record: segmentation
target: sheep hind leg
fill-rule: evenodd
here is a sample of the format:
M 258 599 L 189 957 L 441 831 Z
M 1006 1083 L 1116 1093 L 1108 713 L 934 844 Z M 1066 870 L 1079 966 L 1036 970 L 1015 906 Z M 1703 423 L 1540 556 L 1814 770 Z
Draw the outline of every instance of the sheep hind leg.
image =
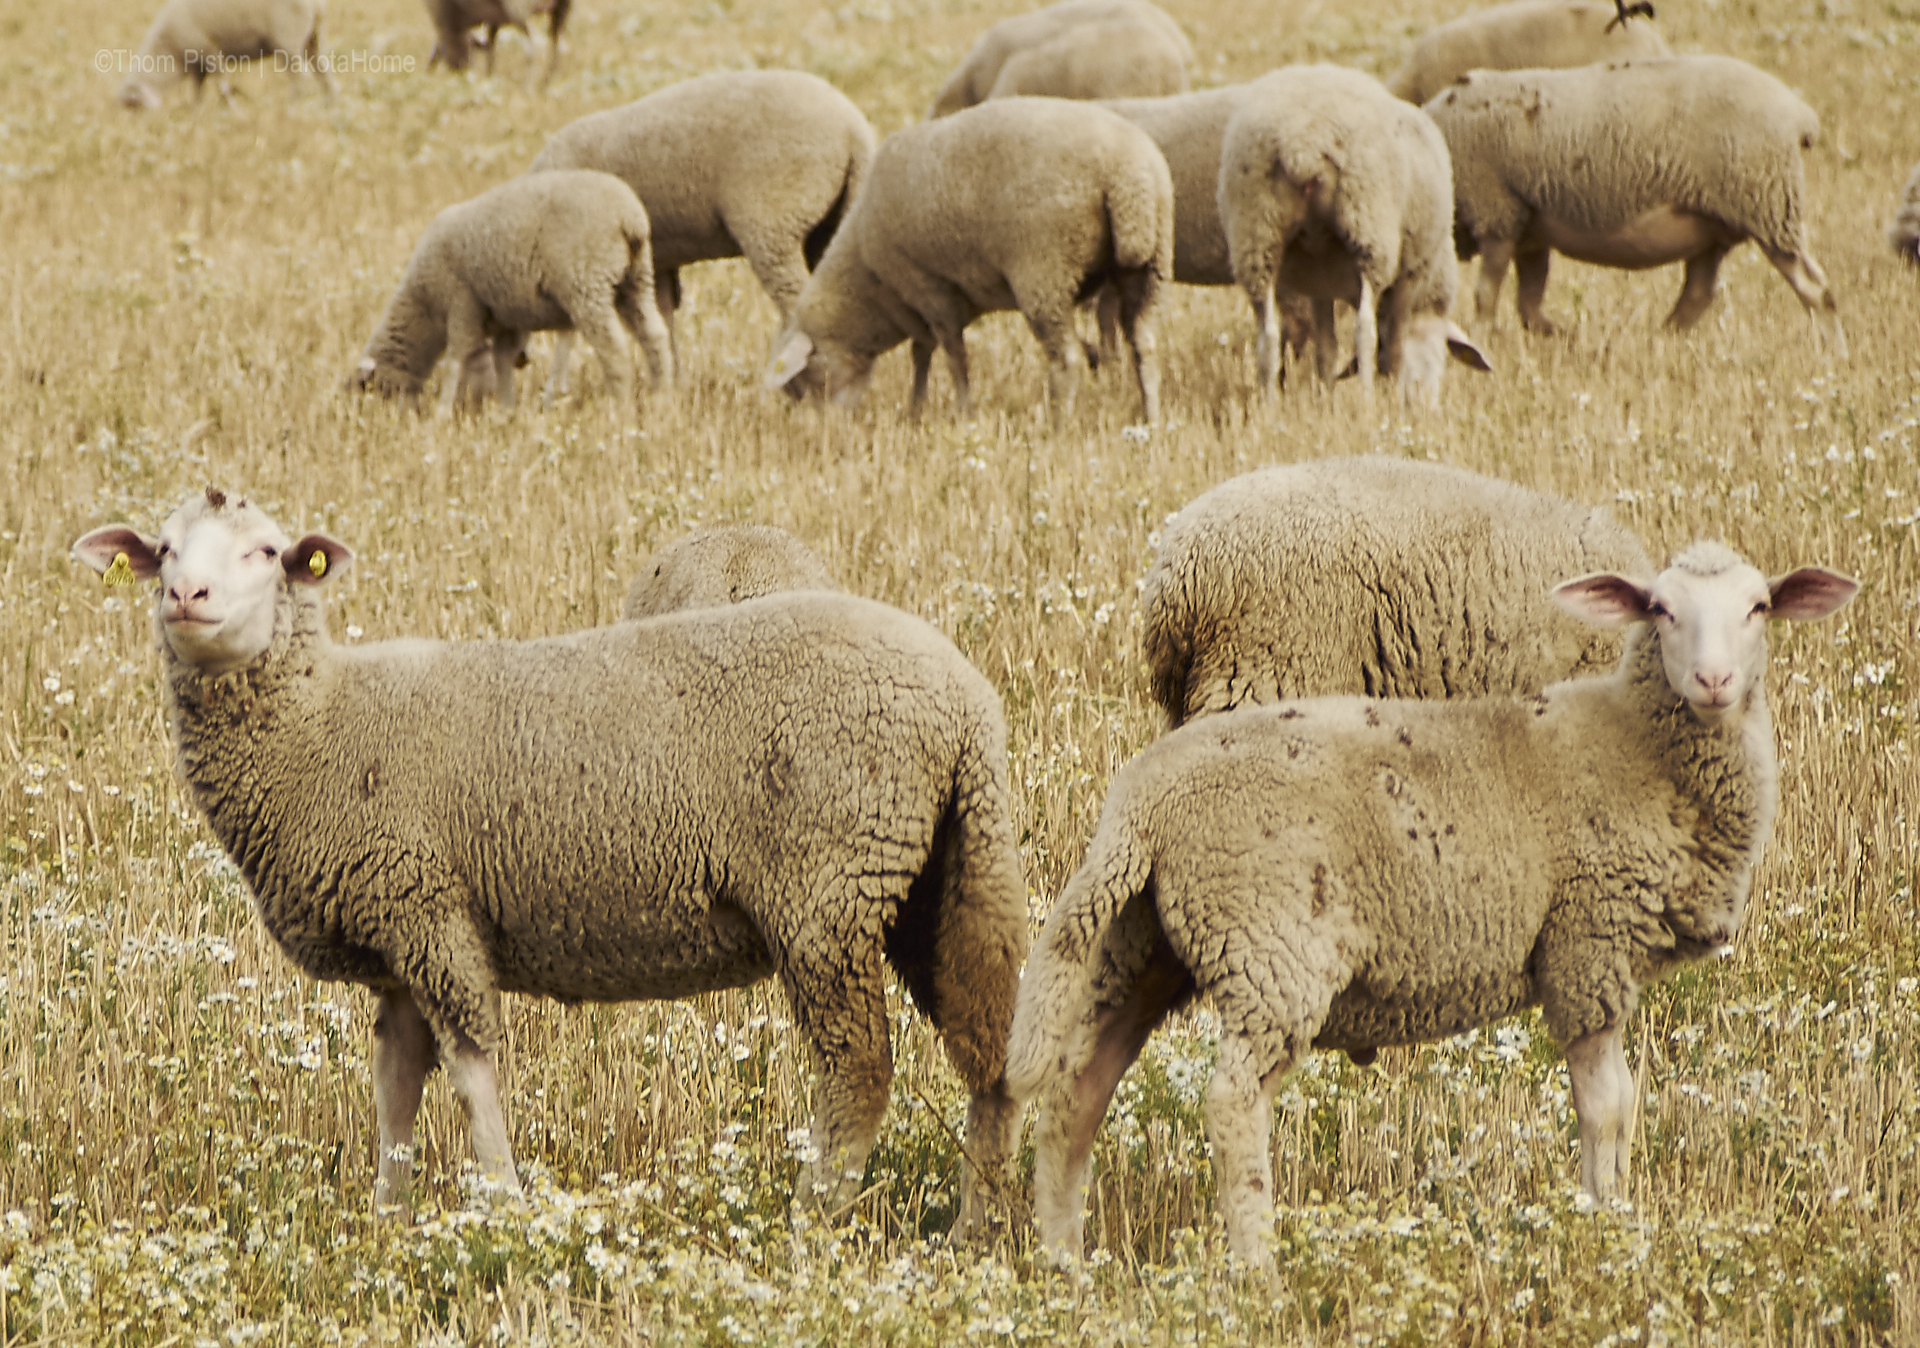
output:
M 432 1032 L 409 991 L 401 987 L 382 992 L 374 1027 L 374 1043 L 371 1058 L 378 1137 L 377 1176 L 374 1188 L 374 1211 L 377 1218 L 390 1215 L 407 1205 L 412 1175 L 415 1126 L 425 1080 L 436 1060 Z
M 1581 1139 L 1582 1186 L 1596 1202 L 1624 1195 L 1630 1157 L 1637 1090 L 1623 1051 L 1623 1024 L 1617 1024 L 1570 1041 L 1566 1050 L 1572 1097 Z
M 1514 262 L 1516 247 L 1514 240 L 1489 239 L 1480 241 L 1481 253 L 1481 266 L 1475 289 L 1476 318 L 1483 323 L 1491 323 L 1497 318 L 1499 294 L 1504 284 L 1507 272 Z
M 1272 1100 L 1279 1084 L 1293 1063 L 1283 1052 L 1277 1061 L 1256 1052 L 1256 1041 L 1241 1034 L 1222 1037 L 1218 1062 L 1206 1093 L 1205 1114 L 1217 1185 L 1219 1206 L 1231 1252 L 1257 1270 L 1270 1271 L 1274 1262 L 1270 1241 L 1274 1215 L 1271 1149 Z
M 515 1167 L 492 1055 L 463 1033 L 455 1032 L 450 1052 L 442 1050 L 449 1080 L 468 1119 L 472 1149 L 484 1179 L 501 1193 L 517 1196 L 523 1192 Z
M 637 283 L 623 286 L 616 295 L 616 311 L 621 321 L 640 346 L 648 366 L 651 388 L 663 392 L 671 389 L 676 377 L 675 359 L 670 332 L 658 305 L 657 290 L 650 276 L 641 276 Z
M 1531 334 L 1548 337 L 1557 335 L 1558 327 L 1544 314 L 1543 305 L 1549 278 L 1552 253 L 1549 248 L 1514 253 L 1518 309 L 1523 329 Z
M 1158 278 L 1144 269 L 1125 276 L 1108 292 L 1103 292 L 1101 306 L 1103 346 L 1107 345 L 1107 297 L 1110 292 L 1114 297 L 1117 309 L 1116 319 L 1119 329 L 1132 353 L 1141 398 L 1142 420 L 1151 425 L 1160 422 L 1160 377 L 1154 309 L 1158 294 Z M 1117 354 L 1118 338 L 1112 343 Z
M 819 1071 L 815 1112 L 810 1129 L 810 1147 L 795 1186 L 795 1207 L 813 1207 L 831 1219 L 841 1217 L 858 1197 L 866 1163 L 875 1142 L 888 1099 L 893 1070 L 881 952 L 876 946 L 868 958 L 849 958 L 850 951 L 815 929 L 782 944 L 787 954 L 782 976 L 797 1026 L 810 1045 Z M 804 948 L 806 941 L 826 943 L 822 952 Z
M 551 408 L 556 397 L 564 396 L 568 390 L 568 374 L 575 338 L 572 330 L 559 330 L 555 335 L 553 354 L 547 381 L 542 396 L 542 410 Z
M 570 314 L 575 330 L 598 356 L 606 383 L 620 418 L 630 417 L 634 411 L 634 398 L 632 362 L 622 328 L 611 303 L 604 300 L 579 306 L 579 311 Z
M 1716 295 L 1718 270 L 1729 250 L 1727 246 L 1716 245 L 1686 260 L 1682 291 L 1666 321 L 1667 326 L 1675 330 L 1684 330 L 1694 325 L 1710 306 Z
M 1844 362 L 1848 357 L 1847 342 L 1835 299 L 1822 269 L 1804 247 L 1797 250 L 1765 248 L 1766 256 L 1786 280 L 1813 319 L 1817 334 L 1819 311 L 1824 310 L 1832 319 L 1835 356 Z

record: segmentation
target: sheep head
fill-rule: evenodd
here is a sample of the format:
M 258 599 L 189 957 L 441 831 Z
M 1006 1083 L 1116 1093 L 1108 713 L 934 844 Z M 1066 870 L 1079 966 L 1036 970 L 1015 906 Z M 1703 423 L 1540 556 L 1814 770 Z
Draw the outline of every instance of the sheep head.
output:
M 326 535 L 313 533 L 293 545 L 272 518 L 243 499 L 209 488 L 204 495 L 191 498 L 168 518 L 157 537 L 144 535 L 123 524 L 92 529 L 73 544 L 74 556 L 105 577 L 128 571 L 137 579 L 159 578 L 161 591 L 156 610 L 156 626 L 161 642 L 184 664 L 208 674 L 223 674 L 245 667 L 265 652 L 273 639 L 277 601 L 284 586 L 317 584 L 351 562 L 352 552 Z
M 1551 593 L 1555 603 L 1575 616 L 1604 627 L 1644 621 L 1659 635 L 1662 660 L 1669 685 L 1699 721 L 1711 725 L 1734 721 L 1763 683 L 1766 665 L 1766 627 L 1769 617 L 1806 622 L 1828 617 L 1849 602 L 1860 586 L 1853 579 L 1821 567 L 1804 567 L 1771 580 L 1720 543 L 1698 543 L 1683 553 L 1648 586 L 1615 574 L 1599 573 L 1564 582 Z

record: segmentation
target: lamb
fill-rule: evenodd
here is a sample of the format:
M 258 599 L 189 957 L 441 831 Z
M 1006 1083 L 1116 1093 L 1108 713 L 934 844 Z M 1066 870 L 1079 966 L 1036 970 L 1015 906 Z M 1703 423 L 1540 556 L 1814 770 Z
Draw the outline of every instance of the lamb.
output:
M 1606 572 L 1566 581 L 1555 601 L 1591 623 L 1635 625 L 1615 673 L 1554 684 L 1535 697 L 1443 702 L 1326 698 L 1239 710 L 1195 722 L 1157 741 L 1117 773 L 1087 857 L 1048 918 L 1019 989 L 1007 1077 L 1016 1099 L 1046 1091 L 1036 1132 L 1035 1211 L 1044 1242 L 1077 1256 L 1092 1139 L 1118 1080 L 1169 1008 L 1205 994 L 1221 1018 L 1221 1044 L 1205 1107 L 1221 1210 L 1231 1250 L 1252 1265 L 1271 1266 L 1271 1100 L 1284 1075 L 1310 1049 L 1429 1042 L 1537 1005 L 1569 1064 L 1585 1191 L 1598 1201 L 1621 1193 L 1630 1151 L 1635 1089 L 1621 1034 L 1644 982 L 1728 947 L 1739 929 L 1754 859 L 1776 812 L 1777 770 L 1765 690 L 1767 618 L 1813 621 L 1837 611 L 1858 589 L 1854 580 L 1813 566 L 1770 580 L 1721 544 L 1695 544 L 1649 584 Z
M 1425 105 L 1452 153 L 1460 257 L 1484 254 L 1475 300 L 1481 319 L 1492 318 L 1509 263 L 1517 266 L 1521 320 L 1528 331 L 1550 335 L 1556 328 L 1541 311 L 1552 250 L 1598 265 L 1638 269 L 1685 261 L 1687 279 L 1667 324 L 1683 330 L 1698 320 L 1714 299 L 1718 268 L 1729 250 L 1750 238 L 1759 245 L 1817 323 L 1820 309 L 1831 317 L 1835 350 L 1843 360 L 1847 351 L 1837 304 L 1807 242 L 1802 149 L 1812 144 L 1820 126 L 1813 111 L 1776 78 L 1741 61 L 1722 56 L 1682 56 L 1557 71 L 1472 72 Z
M 972 1094 L 961 1220 L 974 1224 L 1014 1140 L 1018 1109 L 1003 1088 L 1006 1035 L 1027 937 L 1026 894 L 1010 822 L 1004 723 L 993 687 L 928 623 L 878 603 L 839 594 L 799 593 L 529 641 L 330 643 L 320 588 L 353 554 L 324 533 L 292 541 L 257 507 L 212 489 L 176 510 L 155 538 L 118 524 L 87 532 L 73 552 L 96 571 L 160 580 L 155 622 L 171 733 L 190 793 L 251 887 L 263 925 L 309 976 L 371 987 L 380 1001 L 372 1059 L 379 1138 L 377 1208 L 405 1200 L 416 1111 L 427 1072 L 442 1064 L 471 1121 L 474 1151 L 485 1173 L 507 1191 L 519 1190 L 492 1061 L 502 1037 L 501 991 L 587 1002 L 679 997 L 780 977 L 819 1067 L 811 1158 L 795 1192 L 831 1211 L 851 1200 L 889 1098 L 887 964 L 933 1023 Z
M 552 137 L 528 170 L 597 169 L 623 178 L 645 206 L 651 224 L 658 305 L 670 326 L 681 297 L 679 270 L 695 262 L 743 255 L 785 321 L 865 178 L 875 147 L 875 134 L 857 107 L 830 84 L 803 71 L 732 71 L 683 81 L 627 105 L 577 119 Z
M 842 404 L 858 403 L 870 379 L 875 358 L 902 342 L 912 342 L 914 373 L 911 410 L 917 416 L 924 402 L 934 345 L 946 353 L 962 416 L 972 410 L 963 329 L 982 312 L 1018 308 L 1049 357 L 1049 405 L 1056 428 L 1071 409 L 1082 350 L 1073 328 L 1075 306 L 1111 285 L 1118 297 L 1119 323 L 1133 350 L 1145 420 L 1157 422 L 1159 377 L 1152 320 L 1160 285 L 1172 272 L 1173 190 L 1166 162 L 1150 139 L 1131 123 L 1094 104 L 1055 99 L 997 99 L 946 118 L 906 128 L 885 139 L 876 154 L 868 180 L 803 293 L 776 347 L 767 382 L 797 396 L 817 391 Z
M 674 373 L 668 335 L 655 303 L 648 216 L 628 185 L 610 174 L 579 170 L 516 178 L 440 213 L 422 236 L 392 300 L 348 381 L 350 387 L 415 398 L 443 352 L 452 352 L 459 373 L 442 384 L 441 412 L 498 394 L 504 406 L 513 407 L 513 369 L 523 361 L 526 335 L 539 330 L 579 330 L 597 353 L 617 408 L 632 406 L 632 361 L 620 331 L 623 325 L 637 337 L 646 355 L 655 387 L 669 387 Z M 565 347 L 556 361 L 547 397 L 565 384 Z
M 286 58 L 288 70 L 309 72 L 329 97 L 334 88 L 319 51 L 324 0 L 167 0 L 145 35 L 116 96 L 121 105 L 134 109 L 159 108 L 164 87 L 185 74 L 192 77 L 196 101 L 209 73 L 223 68 L 223 61 L 249 61 L 277 55 Z
M 1898 254 L 1908 262 L 1920 265 L 1920 163 L 1916 165 L 1907 182 L 1902 203 L 1889 230 L 1889 240 Z
M 1404 65 L 1385 84 L 1395 96 L 1417 105 L 1425 103 L 1470 70 L 1561 69 L 1597 63 L 1669 55 L 1668 47 L 1655 28 L 1622 22 L 1613 5 L 1602 0 L 1516 0 L 1472 11 L 1422 34 Z
M 530 39 L 528 20 L 533 14 L 548 14 L 548 54 L 541 81 L 543 86 L 551 80 L 558 63 L 561 34 L 570 12 L 571 0 L 483 0 L 424 0 L 437 36 L 427 64 L 444 63 L 450 71 L 463 71 L 469 65 L 473 28 L 486 28 L 487 76 L 493 76 L 498 33 L 504 28 L 515 28 Z
M 1080 100 L 1177 95 L 1189 89 L 1187 63 L 1192 54 L 1182 34 L 1169 35 L 1163 25 L 1131 17 L 1121 17 L 1073 27 L 1042 43 L 1017 52 L 1008 58 L 988 95 L 989 99 L 1026 95 L 1061 97 Z
M 1655 570 L 1639 540 L 1604 509 L 1583 506 L 1451 466 L 1376 456 L 1268 467 L 1224 482 L 1191 501 L 1165 528 L 1140 596 L 1152 695 L 1172 726 L 1247 704 L 1348 693 L 1385 698 L 1455 698 L 1535 692 L 1549 682 L 1613 668 L 1622 649 L 1615 633 L 1577 622 L 1547 601 L 1555 578 L 1602 570 L 1649 577 Z
M 1341 66 L 1285 67 L 1247 85 L 1223 133 L 1218 199 L 1235 278 L 1251 299 L 1259 326 L 1257 367 L 1260 390 L 1271 396 L 1279 372 L 1281 325 L 1276 292 L 1311 301 L 1311 327 L 1320 377 L 1331 381 L 1335 359 L 1334 302 L 1344 301 L 1356 308 L 1356 361 L 1363 388 L 1371 396 L 1375 366 L 1396 378 L 1403 397 L 1416 391 L 1429 403 L 1436 399 L 1448 354 L 1483 371 L 1490 367 L 1484 355 L 1448 318 L 1457 286 L 1457 266 L 1452 255 L 1453 192 L 1447 147 L 1426 115 L 1390 95 L 1373 77 Z
M 1137 22 L 1161 33 L 1167 49 L 1177 52 L 1183 69 L 1195 59 L 1191 45 L 1173 18 L 1148 0 L 1064 0 L 1057 4 L 995 23 L 975 44 L 938 93 L 928 118 L 939 119 L 988 100 L 1007 62 L 1014 54 L 1048 43 L 1073 29 L 1123 20 Z M 1127 92 L 1152 93 L 1152 85 Z
M 736 524 L 699 529 L 658 550 L 641 569 L 628 591 L 621 615 L 623 620 L 637 620 L 671 612 L 737 603 L 778 592 L 797 590 L 840 590 L 831 573 L 816 554 L 787 531 L 764 525 Z

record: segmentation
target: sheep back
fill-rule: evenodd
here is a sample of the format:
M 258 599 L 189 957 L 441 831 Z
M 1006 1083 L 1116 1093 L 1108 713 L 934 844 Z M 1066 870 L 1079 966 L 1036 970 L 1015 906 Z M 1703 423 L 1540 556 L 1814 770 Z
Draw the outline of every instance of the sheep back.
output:
M 1081 100 L 1166 96 L 1185 92 L 1190 87 L 1183 43 L 1174 43 L 1161 26 L 1133 18 L 1119 18 L 1074 27 L 1038 45 L 1016 52 L 1005 62 L 987 97 L 991 99 L 1027 95 L 1053 96 Z
M 1101 104 L 1142 129 L 1158 145 L 1169 167 L 1174 194 L 1174 236 L 1173 279 L 1187 285 L 1229 285 L 1234 283 L 1230 253 L 1220 211 L 1218 191 L 1222 146 L 1226 128 L 1247 86 L 1238 85 L 1161 97 L 1108 100 Z
M 1503 70 L 1577 67 L 1600 62 L 1666 56 L 1670 50 L 1652 23 L 1619 22 L 1615 6 L 1595 0 L 1519 0 L 1466 13 L 1421 35 L 1405 64 L 1385 84 L 1394 95 L 1419 106 L 1471 69 Z
M 1654 569 L 1638 540 L 1601 509 L 1581 506 L 1449 466 L 1371 456 L 1268 468 L 1227 481 L 1195 499 L 1166 527 L 1143 589 L 1144 642 L 1154 698 L 1174 724 L 1246 704 L 1339 693 L 1404 698 L 1451 698 L 1536 691 L 1553 680 L 1610 668 L 1621 654 L 1618 634 L 1587 626 L 1560 612 L 1547 598 L 1553 583 L 1600 569 L 1650 577 Z
M 1819 119 L 1805 103 L 1775 77 L 1736 59 L 1718 56 L 1678 56 L 1567 70 L 1473 71 L 1424 105 L 1451 150 L 1458 223 L 1477 240 L 1518 238 L 1536 212 L 1593 234 L 1610 234 L 1657 207 L 1669 206 L 1711 218 L 1777 252 L 1804 250 L 1804 172 L 1800 152 L 1818 137 Z
M 1049 7 L 996 22 L 975 44 L 940 89 L 929 116 L 937 119 L 986 101 L 1005 64 L 1014 53 L 1039 45 L 1074 27 L 1123 18 L 1140 21 L 1161 31 L 1180 53 L 1183 66 L 1194 60 L 1190 42 L 1171 17 L 1148 0 L 1065 0 Z
M 625 621 L 681 610 L 736 603 L 786 590 L 836 590 L 840 588 L 821 559 L 790 533 L 767 525 L 736 524 L 699 529 L 669 544 L 652 555 L 642 567 L 628 591 L 621 616 Z

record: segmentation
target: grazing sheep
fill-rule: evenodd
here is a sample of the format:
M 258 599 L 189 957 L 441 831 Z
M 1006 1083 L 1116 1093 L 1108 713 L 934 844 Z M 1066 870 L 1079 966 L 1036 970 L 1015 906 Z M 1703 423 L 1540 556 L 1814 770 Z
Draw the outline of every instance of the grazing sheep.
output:
M 995 23 L 976 43 L 940 90 L 929 114 L 930 119 L 941 118 L 988 100 L 1008 60 L 1017 53 L 1046 44 L 1073 29 L 1123 20 L 1137 22 L 1162 33 L 1167 48 L 1177 52 L 1183 68 L 1194 60 L 1191 44 L 1172 18 L 1148 0 L 1064 0 L 1057 4 Z M 1145 95 L 1157 86 L 1136 89 Z
M 1481 319 L 1492 318 L 1509 263 L 1517 267 L 1521 321 L 1532 333 L 1551 334 L 1555 329 L 1541 311 L 1552 251 L 1602 266 L 1639 269 L 1685 261 L 1687 278 L 1667 324 L 1681 330 L 1694 324 L 1713 301 L 1719 265 L 1730 249 L 1754 239 L 1814 318 L 1822 308 L 1831 316 L 1836 353 L 1845 359 L 1845 338 L 1833 295 L 1807 244 L 1802 150 L 1818 135 L 1817 115 L 1779 80 L 1744 62 L 1722 56 L 1683 56 L 1557 71 L 1472 72 L 1425 105 L 1451 150 L 1460 257 L 1484 254 L 1475 300 Z
M 1158 376 L 1152 316 L 1160 285 L 1172 271 L 1173 190 L 1164 158 L 1143 131 L 1094 104 L 1055 99 L 998 99 L 897 133 L 881 143 L 863 190 L 801 296 L 769 368 L 769 384 L 853 404 L 864 394 L 877 355 L 911 341 L 914 367 L 911 411 L 917 415 L 923 402 L 935 344 L 947 355 L 962 416 L 972 409 L 963 329 L 979 314 L 1018 308 L 1048 355 L 1050 411 L 1057 427 L 1071 409 L 1081 350 L 1073 325 L 1075 306 L 1110 285 L 1118 294 L 1119 323 L 1133 349 L 1145 420 L 1158 421 Z
M 623 325 L 640 340 L 656 387 L 672 384 L 672 358 L 666 329 L 655 303 L 647 214 L 628 186 L 613 175 L 588 171 L 566 171 L 516 178 L 440 213 L 421 237 L 392 301 L 370 339 L 348 385 L 394 395 L 416 396 L 443 352 L 452 352 L 459 374 L 444 383 L 440 409 L 482 401 L 497 391 L 504 405 L 513 406 L 513 374 L 531 330 L 580 331 L 598 355 L 618 408 L 632 406 L 632 361 L 620 331 Z M 564 387 L 565 349 L 555 363 L 552 383 Z
M 287 58 L 290 71 L 307 70 L 330 97 L 334 88 L 320 55 L 320 31 L 323 14 L 323 0 L 167 0 L 145 35 L 132 63 L 134 68 L 115 94 L 121 104 L 132 109 L 158 108 L 162 89 L 185 74 L 191 76 L 196 100 L 209 73 L 221 69 L 224 60 L 249 61 L 278 55 Z
M 1087 857 L 1049 917 L 1021 983 L 1008 1062 L 1008 1086 L 1021 1100 L 1047 1087 L 1036 1137 L 1035 1209 L 1045 1243 L 1077 1256 L 1092 1139 L 1118 1080 L 1170 1007 L 1204 994 L 1220 1016 L 1222 1043 L 1205 1105 L 1220 1207 L 1232 1251 L 1252 1264 L 1270 1265 L 1272 1095 L 1308 1049 L 1431 1042 L 1536 1005 L 1568 1059 L 1585 1190 L 1597 1200 L 1619 1193 L 1626 1176 L 1636 1092 L 1621 1038 L 1643 983 L 1727 947 L 1739 929 L 1753 862 L 1776 813 L 1777 771 L 1765 689 L 1767 619 L 1819 620 L 1849 601 L 1856 582 L 1813 567 L 1770 580 L 1719 543 L 1691 547 L 1650 584 L 1603 572 L 1562 583 L 1554 599 L 1591 623 L 1636 625 L 1615 673 L 1554 684 L 1534 697 L 1435 702 L 1326 698 L 1244 709 L 1195 722 L 1153 744 L 1116 775 Z
M 1420 106 L 1472 69 L 1504 70 L 1578 67 L 1600 62 L 1669 55 L 1669 49 L 1655 28 L 1622 22 L 1611 5 L 1597 0 L 1517 0 L 1469 12 L 1422 34 L 1405 64 L 1385 84 L 1395 96 Z
M 821 559 L 794 536 L 781 529 L 763 525 L 735 524 L 698 529 L 657 551 L 644 564 L 629 589 L 621 614 L 622 620 L 637 620 L 672 612 L 737 603 L 777 592 L 800 590 L 838 591 L 840 587 Z
M 503 28 L 514 28 L 530 39 L 528 18 L 541 12 L 548 15 L 548 53 L 541 84 L 549 83 L 557 66 L 562 31 L 570 12 L 571 0 L 534 0 L 530 5 L 520 0 L 425 0 L 427 11 L 437 36 L 427 64 L 444 63 L 450 71 L 464 71 L 469 63 L 473 28 L 485 27 L 486 74 L 493 76 L 498 34 Z
M 1920 164 L 1917 164 L 1907 182 L 1902 203 L 1889 229 L 1889 240 L 1896 252 L 1908 262 L 1920 265 Z
M 1100 104 L 1143 130 L 1157 144 L 1169 166 L 1174 195 L 1174 247 L 1172 280 L 1189 285 L 1224 286 L 1235 284 L 1228 242 L 1219 207 L 1220 158 L 1226 128 L 1249 86 L 1241 84 L 1161 97 L 1106 100 Z
M 1615 633 L 1578 622 L 1547 601 L 1549 588 L 1559 577 L 1602 570 L 1649 577 L 1655 570 L 1638 539 L 1603 509 L 1579 505 L 1450 466 L 1375 455 L 1266 468 L 1225 481 L 1192 501 L 1165 527 L 1140 597 L 1152 694 L 1172 725 L 1247 704 L 1343 693 L 1390 698 L 1452 698 L 1532 692 L 1555 680 L 1613 668 L 1622 649 Z
M 156 539 L 119 525 L 89 531 L 73 547 L 82 562 L 161 581 L 155 621 L 171 732 L 191 794 L 251 887 L 264 926 L 308 975 L 369 986 L 381 1001 L 372 1061 L 380 1143 L 376 1205 L 401 1201 L 422 1081 L 438 1062 L 470 1115 L 475 1154 L 490 1179 L 519 1189 L 492 1062 L 502 1037 L 501 991 L 588 1002 L 681 997 L 779 976 L 820 1069 L 810 1160 L 796 1192 L 834 1209 L 852 1199 L 889 1096 L 888 965 L 935 1025 L 972 1096 L 962 1221 L 973 1222 L 1012 1143 L 1018 1110 L 1004 1090 L 1004 1050 L 1028 925 L 1023 881 L 1011 830 L 1001 703 L 987 681 L 930 625 L 884 605 L 833 593 L 787 595 L 530 641 L 399 641 L 338 648 L 330 642 L 319 586 L 352 556 L 321 533 L 293 542 L 260 510 L 212 489 L 171 515 Z
M 857 107 L 826 81 L 800 71 L 725 72 L 683 81 L 626 105 L 577 119 L 552 137 L 528 170 L 597 169 L 621 177 L 643 202 L 650 220 L 658 304 L 670 327 L 680 300 L 679 269 L 709 259 L 744 256 L 785 321 L 860 187 L 874 152 L 875 134 Z
M 1187 62 L 1191 54 L 1183 36 L 1176 42 L 1161 25 L 1130 16 L 1073 27 L 1038 45 L 1016 52 L 1005 63 L 987 98 L 992 99 L 1019 96 L 1051 96 L 1082 100 L 1175 95 L 1189 90 Z
M 1402 396 L 1417 390 L 1428 403 L 1436 399 L 1448 354 L 1485 371 L 1488 361 L 1448 317 L 1458 282 L 1452 246 L 1452 181 L 1446 145 L 1424 113 L 1391 96 L 1373 77 L 1341 66 L 1285 67 L 1247 85 L 1223 133 L 1218 199 L 1235 277 L 1251 299 L 1259 327 L 1257 366 L 1260 389 L 1270 396 L 1279 374 L 1281 325 L 1276 293 L 1309 300 L 1318 374 L 1330 382 L 1335 364 L 1334 301 L 1345 301 L 1357 311 L 1356 362 L 1364 390 L 1371 395 L 1374 369 L 1396 376 Z

